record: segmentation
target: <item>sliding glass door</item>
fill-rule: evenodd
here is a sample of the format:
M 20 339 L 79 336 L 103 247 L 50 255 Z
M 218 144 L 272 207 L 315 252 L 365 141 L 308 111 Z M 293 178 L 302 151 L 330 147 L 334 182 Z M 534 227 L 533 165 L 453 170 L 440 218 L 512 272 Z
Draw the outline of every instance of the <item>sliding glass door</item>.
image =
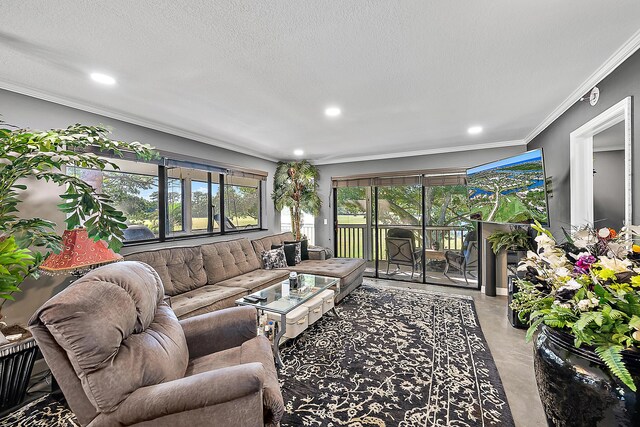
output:
M 377 187 L 377 205 L 376 217 L 377 221 L 378 267 L 378 277 L 393 280 L 417 281 L 422 282 L 423 271 L 422 266 L 422 186 L 418 184 L 410 185 L 389 185 Z
M 372 189 L 368 186 L 336 187 L 336 212 L 335 230 L 336 240 L 336 257 L 361 258 L 368 262 L 368 271 L 372 273 L 375 264 L 373 255 L 372 234 Z
M 367 261 L 366 275 L 383 279 L 408 281 L 421 283 L 478 288 L 478 258 L 477 225 L 468 220 L 467 196 L 464 175 L 459 173 L 350 179 L 346 181 L 334 181 L 335 219 L 335 248 L 337 257 L 361 258 Z
M 441 183 L 437 180 L 425 179 L 425 193 L 424 208 L 426 225 L 425 230 L 425 243 L 424 260 L 426 282 L 431 283 L 477 288 L 478 284 L 477 276 L 478 260 L 477 224 L 469 221 L 467 217 L 467 190 L 465 185 L 455 183 L 447 185 Z

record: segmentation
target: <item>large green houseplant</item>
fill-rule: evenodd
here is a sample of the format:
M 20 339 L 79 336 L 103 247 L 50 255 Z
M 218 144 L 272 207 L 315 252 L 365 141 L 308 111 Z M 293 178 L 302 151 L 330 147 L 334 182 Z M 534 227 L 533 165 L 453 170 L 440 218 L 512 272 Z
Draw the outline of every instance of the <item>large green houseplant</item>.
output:
M 573 426 L 592 425 L 609 425 L 614 418 L 617 425 L 636 425 L 640 415 L 640 399 L 637 391 L 640 384 L 640 246 L 632 245 L 631 236 L 638 238 L 640 227 L 630 226 L 621 233 L 609 228 L 584 227 L 571 233 L 565 233 L 566 241 L 562 243 L 556 241 L 549 231 L 537 224 L 532 227 L 537 231 L 537 252 L 529 251 L 518 268 L 522 275 L 518 282 L 519 292 L 515 294 L 513 306 L 523 319 L 530 322 L 527 340 L 539 329 L 534 346 L 534 361 L 537 382 L 545 412 L 553 425 Z
M 72 125 L 65 129 L 54 129 L 46 131 L 19 129 L 0 122 L 0 298 L 0 311 L 5 301 L 13 299 L 12 293 L 18 291 L 21 284 L 28 276 L 37 274 L 37 268 L 49 252 L 60 250 L 61 238 L 55 231 L 55 223 L 39 217 L 23 218 L 20 214 L 21 193 L 28 191 L 34 180 L 52 182 L 65 188 L 58 208 L 67 215 L 66 226 L 68 230 L 81 225 L 87 228 L 89 236 L 96 240 L 103 240 L 116 252 L 122 246 L 123 232 L 127 227 L 123 213 L 114 207 L 113 202 L 108 195 L 97 193 L 94 188 L 77 177 L 65 173 L 65 166 L 71 166 L 103 170 L 108 168 L 119 169 L 115 163 L 102 157 L 98 157 L 94 152 L 107 153 L 111 156 L 121 156 L 126 152 L 134 153 L 139 159 L 149 159 L 155 155 L 149 146 L 136 142 L 130 143 L 108 139 L 109 130 L 101 126 Z
M 317 167 L 305 160 L 294 162 L 279 162 L 274 176 L 274 188 L 272 196 L 276 210 L 280 211 L 285 208 L 289 208 L 291 216 L 292 230 L 296 240 L 301 240 L 301 221 L 303 212 L 316 215 L 318 214 L 321 206 L 321 200 L 318 194 L 318 186 L 319 172 Z
M 526 229 L 515 227 L 507 231 L 499 230 L 495 231 L 486 238 L 492 245 L 492 250 L 496 255 L 503 251 L 526 251 L 532 249 L 531 239 Z

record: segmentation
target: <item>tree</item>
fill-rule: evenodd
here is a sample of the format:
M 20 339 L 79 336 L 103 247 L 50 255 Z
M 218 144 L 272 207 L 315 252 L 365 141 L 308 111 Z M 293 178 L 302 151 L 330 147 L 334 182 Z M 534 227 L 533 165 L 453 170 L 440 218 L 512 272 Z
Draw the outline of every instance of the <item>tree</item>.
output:
M 27 276 L 35 273 L 38 265 L 44 258 L 40 252 L 33 252 L 29 249 L 33 247 L 56 251 L 61 250 L 61 237 L 54 232 L 55 223 L 41 218 L 19 218 L 20 192 L 27 190 L 22 180 L 31 178 L 55 183 L 66 188 L 61 197 L 64 201 L 57 207 L 67 215 L 66 223 L 68 230 L 83 225 L 92 239 L 106 241 L 109 247 L 117 251 L 122 245 L 123 230 L 127 228 L 125 215 L 116 208 L 112 197 L 101 193 L 78 177 L 63 172 L 64 166 L 103 170 L 109 168 L 117 170 L 118 165 L 89 151 L 94 148 L 98 152 L 107 152 L 120 157 L 125 152 L 131 152 L 143 159 L 149 159 L 156 155 L 151 148 L 138 142 L 127 143 L 108 139 L 109 130 L 100 126 L 86 126 L 77 124 L 64 129 L 54 129 L 47 131 L 34 131 L 19 129 L 0 128 L 0 241 L 4 242 L 0 255 L 5 260 L 13 256 L 20 266 L 15 269 L 4 267 L 0 270 L 0 283 L 10 282 L 17 288 Z M 11 299 L 11 294 L 0 292 L 0 298 Z M 25 255 L 31 255 L 33 259 L 29 260 Z M 19 276 L 16 281 L 16 271 Z
M 305 160 L 298 162 L 278 162 L 274 176 L 274 190 L 272 196 L 276 210 L 280 211 L 286 207 L 290 210 L 293 232 L 296 240 L 301 239 L 301 221 L 303 212 L 310 214 L 318 215 L 321 205 L 321 200 L 318 194 L 318 185 L 319 173 L 318 168 Z

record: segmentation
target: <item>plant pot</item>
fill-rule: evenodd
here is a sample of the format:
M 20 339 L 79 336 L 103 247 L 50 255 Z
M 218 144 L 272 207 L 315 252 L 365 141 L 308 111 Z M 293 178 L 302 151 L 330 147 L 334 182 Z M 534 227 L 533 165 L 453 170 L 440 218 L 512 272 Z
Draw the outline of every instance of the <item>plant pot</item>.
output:
M 0 347 L 0 412 L 13 407 L 21 403 L 25 396 L 35 361 L 38 348 L 34 339 L 29 333 L 29 337 Z
M 632 391 L 618 379 L 614 377 L 600 360 L 595 352 L 587 348 L 574 348 L 574 338 L 569 334 L 543 326 L 535 341 L 534 352 L 534 367 L 539 393 L 549 425 L 557 427 L 590 426 L 640 426 L 640 400 L 637 393 Z M 640 390 L 640 351 L 625 351 L 623 357 L 636 385 Z

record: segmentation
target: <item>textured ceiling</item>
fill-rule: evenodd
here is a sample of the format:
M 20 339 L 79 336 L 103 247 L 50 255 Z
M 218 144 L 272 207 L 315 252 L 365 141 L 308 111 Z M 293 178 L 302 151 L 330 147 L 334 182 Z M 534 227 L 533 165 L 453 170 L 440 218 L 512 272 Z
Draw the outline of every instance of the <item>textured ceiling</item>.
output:
M 50 99 L 219 145 L 278 159 L 291 158 L 294 148 L 305 149 L 305 157 L 323 162 L 359 157 L 436 150 L 454 150 L 469 146 L 521 140 L 640 28 L 640 2 L 636 0 L 599 1 L 591 0 L 542 0 L 523 2 L 508 0 L 465 1 L 318 0 L 302 2 L 280 1 L 166 1 L 136 0 L 85 1 L 3 0 L 0 33 L 0 86 Z M 86 77 L 93 70 L 113 75 L 119 83 L 113 87 L 99 86 Z M 343 117 L 331 120 L 323 116 L 324 107 L 335 104 L 343 108 Z M 470 125 L 482 125 L 486 132 L 472 137 L 465 132 Z

